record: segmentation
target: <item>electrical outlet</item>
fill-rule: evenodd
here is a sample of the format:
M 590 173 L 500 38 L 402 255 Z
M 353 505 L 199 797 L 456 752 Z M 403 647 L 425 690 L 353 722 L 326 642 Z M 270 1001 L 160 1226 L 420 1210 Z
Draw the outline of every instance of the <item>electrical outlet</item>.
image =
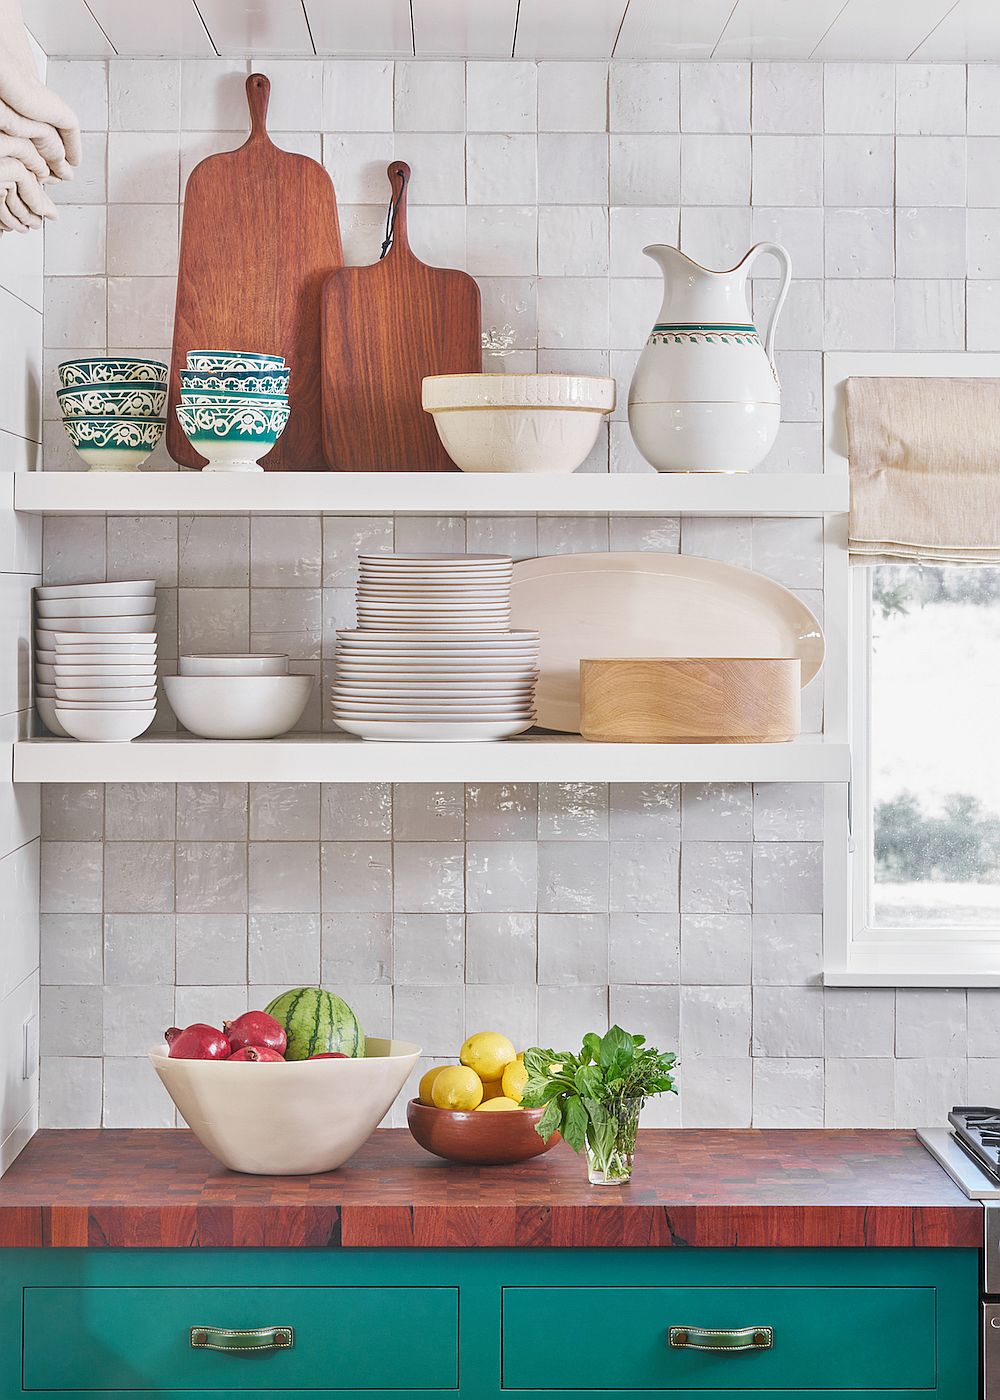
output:
M 34 1014 L 23 1023 L 23 1062 L 22 1077 L 26 1080 L 33 1078 L 38 1073 L 39 1063 L 39 1024 L 38 1015 Z

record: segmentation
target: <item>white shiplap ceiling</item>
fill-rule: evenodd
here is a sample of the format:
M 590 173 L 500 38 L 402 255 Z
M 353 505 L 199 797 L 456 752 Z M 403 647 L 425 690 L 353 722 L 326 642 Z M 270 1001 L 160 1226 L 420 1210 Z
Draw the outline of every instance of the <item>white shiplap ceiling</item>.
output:
M 1000 60 L 1000 0 L 23 0 L 24 19 L 42 48 L 53 57 L 279 55 L 597 59 L 720 58 L 959 61 Z

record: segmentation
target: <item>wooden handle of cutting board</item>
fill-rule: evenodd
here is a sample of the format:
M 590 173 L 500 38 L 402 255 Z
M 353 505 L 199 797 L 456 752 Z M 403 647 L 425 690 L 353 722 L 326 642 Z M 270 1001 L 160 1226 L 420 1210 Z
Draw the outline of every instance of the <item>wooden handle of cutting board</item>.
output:
M 256 141 L 270 141 L 266 128 L 266 118 L 270 93 L 270 82 L 266 74 L 254 73 L 247 78 L 246 85 L 247 98 L 250 115 L 251 129 L 248 143 Z
M 390 258 L 397 249 L 403 256 L 414 257 L 408 241 L 406 210 L 407 190 L 410 181 L 411 173 L 409 165 L 403 161 L 394 161 L 386 168 L 391 190 L 391 200 L 396 209 L 392 226 L 392 242 L 384 260 Z

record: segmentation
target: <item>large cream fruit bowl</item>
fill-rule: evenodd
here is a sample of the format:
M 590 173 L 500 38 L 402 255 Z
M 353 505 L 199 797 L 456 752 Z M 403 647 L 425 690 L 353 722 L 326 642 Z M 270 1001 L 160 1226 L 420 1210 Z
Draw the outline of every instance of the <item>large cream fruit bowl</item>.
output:
M 303 1175 L 333 1171 L 350 1158 L 382 1121 L 419 1058 L 421 1048 L 408 1042 L 368 1037 L 365 1058 L 308 1060 L 292 1062 L 232 1062 L 169 1058 L 165 1043 L 148 1052 L 153 1066 L 179 1112 L 203 1146 L 225 1166 L 237 1172 L 265 1175 Z

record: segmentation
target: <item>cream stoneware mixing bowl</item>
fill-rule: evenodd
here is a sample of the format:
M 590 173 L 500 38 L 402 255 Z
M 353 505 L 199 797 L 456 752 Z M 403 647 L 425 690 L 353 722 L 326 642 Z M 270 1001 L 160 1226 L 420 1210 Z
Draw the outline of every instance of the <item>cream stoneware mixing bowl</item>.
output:
M 149 1052 L 150 1060 L 177 1109 L 203 1146 L 230 1170 L 260 1175 L 301 1175 L 333 1171 L 356 1152 L 384 1118 L 420 1056 L 420 1047 L 409 1042 L 369 1037 L 364 1059 L 239 1063 L 168 1058 L 165 1043 Z

